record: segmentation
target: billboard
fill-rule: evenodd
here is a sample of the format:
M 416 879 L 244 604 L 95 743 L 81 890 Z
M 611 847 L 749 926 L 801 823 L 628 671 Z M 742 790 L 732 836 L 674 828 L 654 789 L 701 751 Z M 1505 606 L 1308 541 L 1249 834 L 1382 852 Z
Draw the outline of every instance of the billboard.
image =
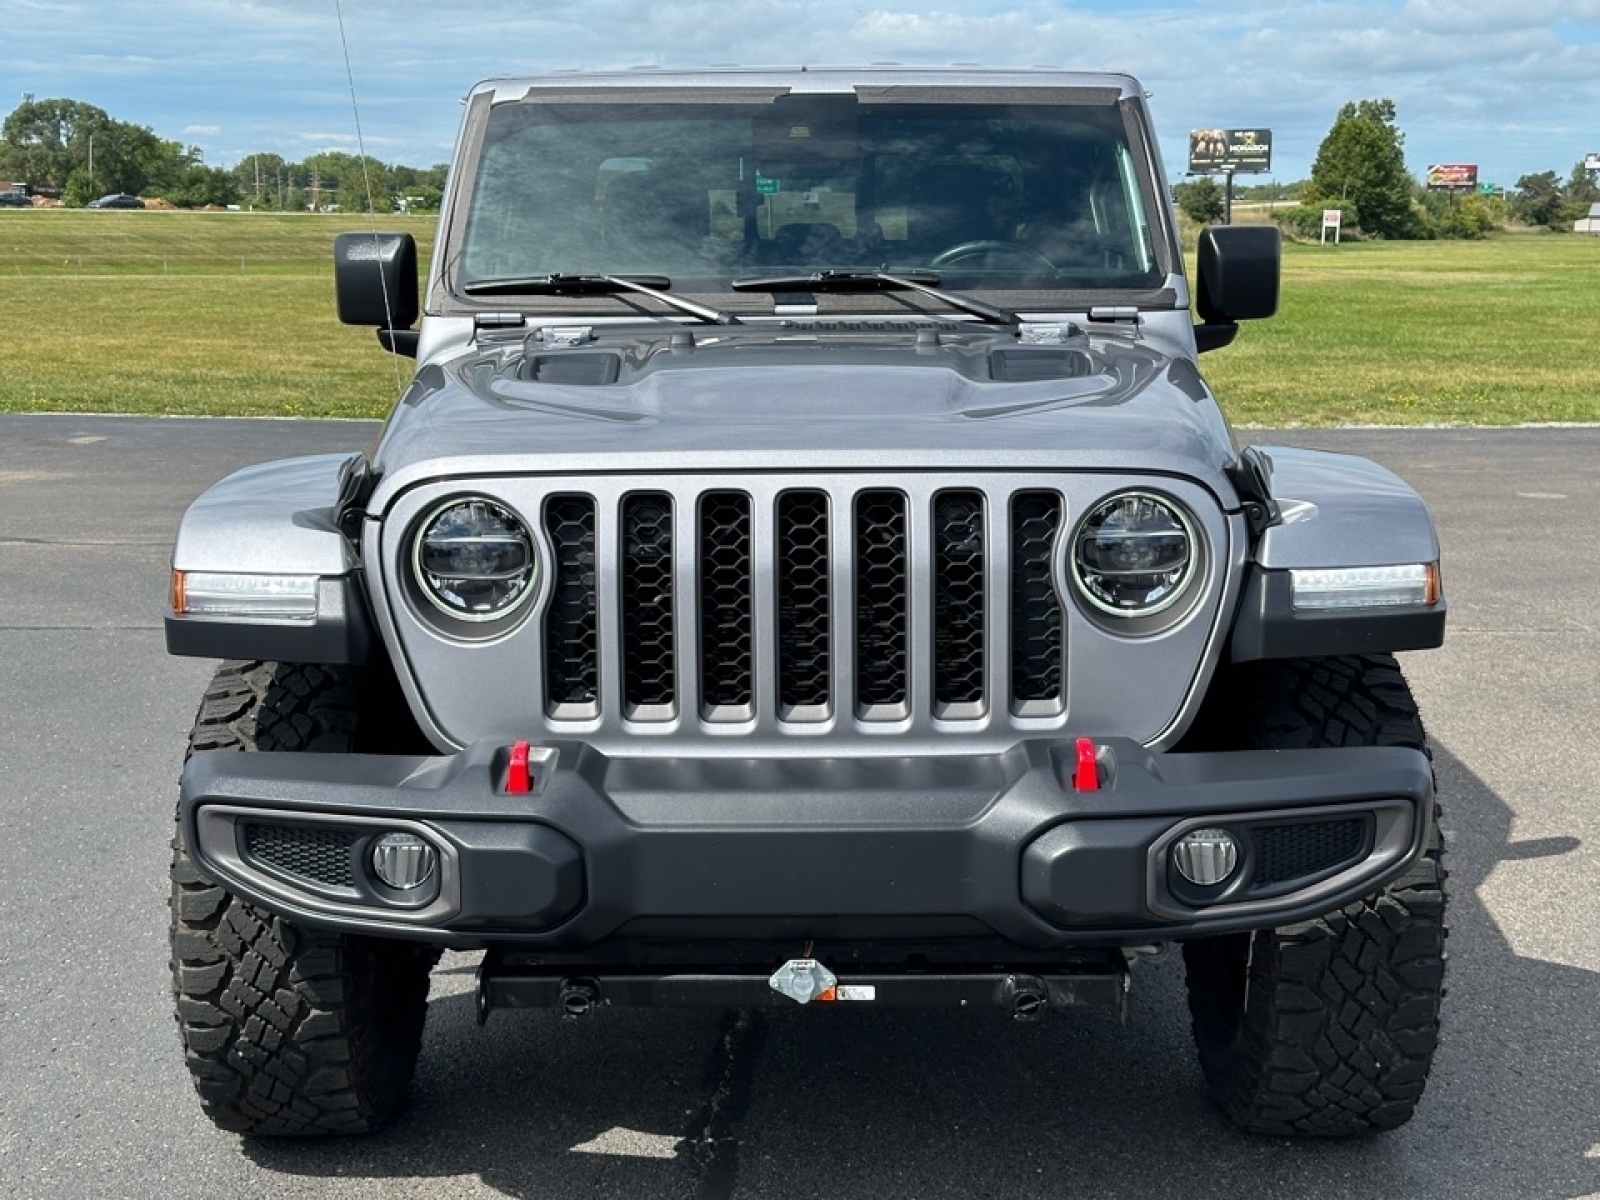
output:
M 1265 173 L 1271 171 L 1271 129 L 1197 129 L 1190 132 L 1188 170 L 1190 174 L 1244 173 Z
M 1600 171 L 1600 153 L 1590 153 L 1585 155 L 1584 164 L 1584 170 L 1589 171 Z
M 1426 187 L 1430 190 L 1476 190 L 1478 183 L 1478 168 L 1476 164 L 1432 164 L 1426 168 Z

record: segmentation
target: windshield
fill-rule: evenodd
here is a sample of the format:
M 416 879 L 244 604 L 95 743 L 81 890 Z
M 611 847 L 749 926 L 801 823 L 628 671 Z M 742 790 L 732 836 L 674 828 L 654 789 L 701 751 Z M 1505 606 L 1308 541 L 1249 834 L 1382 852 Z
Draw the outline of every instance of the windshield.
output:
M 451 283 L 459 292 L 489 281 L 574 273 L 667 276 L 674 291 L 727 291 L 732 279 L 819 271 L 932 269 L 947 287 L 965 290 L 1148 289 L 1163 283 L 1123 112 L 1117 104 L 862 103 L 854 96 L 782 96 L 707 103 L 603 103 L 539 100 L 535 90 L 531 99 L 497 105 L 489 114 Z

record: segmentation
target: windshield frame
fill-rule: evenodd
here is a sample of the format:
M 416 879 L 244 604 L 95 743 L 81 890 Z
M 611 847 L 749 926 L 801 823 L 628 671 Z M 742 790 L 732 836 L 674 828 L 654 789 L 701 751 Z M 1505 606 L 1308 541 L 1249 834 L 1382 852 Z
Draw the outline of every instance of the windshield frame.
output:
M 705 74 L 649 81 L 616 77 L 560 77 L 481 86 L 469 97 L 429 282 L 428 313 L 463 316 L 514 309 L 529 318 L 638 319 L 640 315 L 682 316 L 658 305 L 620 303 L 617 295 L 467 295 L 463 265 L 472 195 L 480 175 L 490 118 L 499 105 L 524 103 L 657 106 L 770 105 L 782 97 L 816 93 L 853 97 L 862 112 L 884 113 L 882 106 L 948 104 L 959 107 L 1115 105 L 1144 224 L 1144 238 L 1153 266 L 1151 286 L 1038 287 L 1014 289 L 968 283 L 952 276 L 944 281 L 945 290 L 979 297 L 988 304 L 1015 312 L 1074 313 L 1105 305 L 1167 311 L 1187 304 L 1182 262 L 1157 148 L 1150 134 L 1144 96 L 1132 80 L 1117 76 L 1069 76 L 1059 72 L 1008 72 L 1003 82 L 963 73 L 920 72 L 901 80 L 867 71 L 840 74 L 830 87 L 815 74 Z M 829 292 L 815 296 L 819 312 L 905 317 L 921 312 L 939 316 L 949 311 L 924 293 L 886 291 Z M 674 282 L 673 293 L 745 317 L 773 316 L 774 296 L 707 285 L 707 276 Z M 754 272 L 736 268 L 723 283 Z

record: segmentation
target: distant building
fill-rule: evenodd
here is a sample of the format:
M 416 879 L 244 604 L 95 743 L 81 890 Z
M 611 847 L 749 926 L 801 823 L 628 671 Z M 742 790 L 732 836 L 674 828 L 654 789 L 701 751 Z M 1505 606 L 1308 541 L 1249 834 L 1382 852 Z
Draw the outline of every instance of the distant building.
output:
M 1574 222 L 1573 228 L 1574 232 L 1600 236 L 1600 203 L 1595 203 L 1590 206 L 1587 216 Z

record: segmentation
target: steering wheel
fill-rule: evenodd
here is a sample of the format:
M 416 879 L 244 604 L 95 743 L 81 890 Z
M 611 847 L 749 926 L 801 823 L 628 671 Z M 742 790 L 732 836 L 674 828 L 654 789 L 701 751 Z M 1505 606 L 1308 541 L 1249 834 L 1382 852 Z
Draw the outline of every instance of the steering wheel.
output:
M 1036 250 L 1016 242 L 1000 240 L 979 239 L 959 243 L 936 254 L 929 261 L 929 265 L 935 267 L 950 265 L 959 261 L 993 253 L 1006 254 L 1026 259 L 1053 272 L 1059 270 L 1054 263 Z

